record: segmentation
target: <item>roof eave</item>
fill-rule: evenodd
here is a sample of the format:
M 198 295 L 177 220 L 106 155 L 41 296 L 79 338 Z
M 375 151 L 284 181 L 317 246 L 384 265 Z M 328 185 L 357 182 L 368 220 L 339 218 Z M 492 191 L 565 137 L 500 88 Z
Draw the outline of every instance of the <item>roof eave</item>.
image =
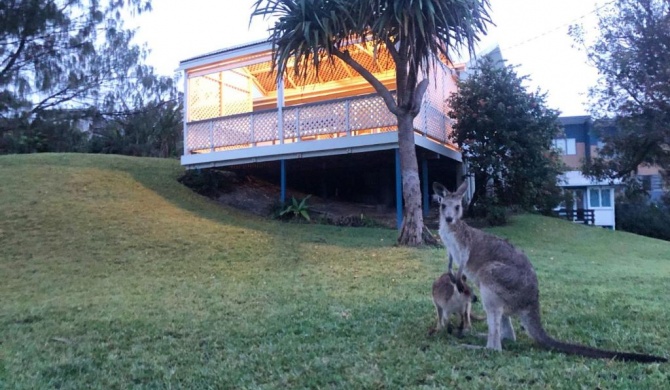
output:
M 269 40 L 262 40 L 219 50 L 181 61 L 177 70 L 181 71 L 217 62 L 262 52 L 269 51 L 272 49 L 272 42 Z

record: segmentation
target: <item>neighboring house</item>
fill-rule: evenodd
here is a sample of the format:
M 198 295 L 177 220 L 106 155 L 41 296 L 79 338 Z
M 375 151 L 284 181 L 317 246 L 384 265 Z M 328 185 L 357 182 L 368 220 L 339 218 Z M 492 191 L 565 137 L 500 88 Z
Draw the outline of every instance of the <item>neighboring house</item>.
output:
M 619 188 L 620 181 L 597 181 L 584 177 L 581 172 L 583 162 L 598 155 L 598 151 L 603 145 L 602 140 L 598 138 L 593 129 L 594 124 L 589 116 L 573 116 L 558 118 L 564 130 L 564 138 L 554 139 L 554 146 L 561 151 L 563 161 L 570 169 L 564 176 L 561 186 L 572 192 L 574 199 L 573 205 L 564 205 L 566 210 L 593 210 L 595 217 L 595 225 L 615 228 L 615 191 Z M 658 167 L 639 166 L 637 176 L 652 201 L 658 201 L 665 192 L 663 186 L 663 181 Z M 584 211 L 579 211 L 580 217 L 584 215 Z
M 664 181 L 659 168 L 655 166 L 640 166 L 638 169 L 638 178 L 641 182 L 643 188 L 649 195 L 651 201 L 656 202 L 661 201 L 662 197 L 668 192 L 668 189 L 664 188 Z
M 615 187 L 617 183 L 611 183 L 607 181 L 598 181 L 585 177 L 581 172 L 582 162 L 597 154 L 599 142 L 592 131 L 593 124 L 589 116 L 559 117 L 559 119 L 564 131 L 563 138 L 553 139 L 554 147 L 560 151 L 563 161 L 570 170 L 563 175 L 559 184 L 567 191 L 571 191 L 573 198 L 573 204 L 562 205 L 563 211 L 571 218 L 576 221 L 583 222 L 592 216 L 594 225 L 615 229 Z
M 187 168 L 227 167 L 248 172 L 264 173 L 281 184 L 283 201 L 287 181 L 321 197 L 334 197 L 394 207 L 401 218 L 401 200 L 397 124 L 396 117 L 390 113 L 382 99 L 364 79 L 338 59 L 323 62 L 319 73 L 311 72 L 304 78 L 294 78 L 291 68 L 282 82 L 276 82 L 276 73 L 271 71 L 272 43 L 264 41 L 229 48 L 182 61 L 179 66 L 185 77 L 184 130 L 184 153 L 180 162 Z M 438 180 L 455 189 L 457 179 L 463 170 L 460 150 L 450 140 L 450 120 L 447 116 L 446 99 L 456 88 L 456 73 L 446 61 L 437 60 L 438 69 L 429 76 L 430 83 L 424 99 L 421 111 L 414 121 L 415 139 L 420 168 L 425 211 L 428 207 L 429 183 Z M 387 51 L 360 44 L 352 44 L 347 49 L 350 55 L 378 78 L 389 90 L 395 91 L 395 76 L 394 63 Z

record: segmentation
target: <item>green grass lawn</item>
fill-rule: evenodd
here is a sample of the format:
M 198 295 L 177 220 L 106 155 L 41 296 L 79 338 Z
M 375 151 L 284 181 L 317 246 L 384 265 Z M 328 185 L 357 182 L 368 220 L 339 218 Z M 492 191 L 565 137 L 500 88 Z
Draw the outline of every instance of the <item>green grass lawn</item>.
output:
M 0 389 L 86 388 L 120 389 L 133 388 L 438 388 L 651 389 L 670 388 L 670 364 L 623 363 L 568 356 L 539 349 L 521 331 L 518 342 L 504 344 L 504 353 L 459 348 L 458 343 L 486 344 L 474 335 L 459 339 L 445 333 L 431 338 L 426 335 L 435 318 L 430 296 L 431 282 L 445 267 L 444 250 L 394 247 L 396 232 L 391 230 L 283 223 L 256 218 L 221 206 L 188 190 L 175 180 L 183 172 L 177 161 L 98 155 L 48 155 L 0 156 Z M 513 219 L 511 225 L 492 230 L 522 248 L 532 260 L 539 276 L 545 328 L 556 338 L 611 349 L 670 356 L 670 243 L 526 214 Z M 485 323 L 475 323 L 475 332 L 485 332 Z

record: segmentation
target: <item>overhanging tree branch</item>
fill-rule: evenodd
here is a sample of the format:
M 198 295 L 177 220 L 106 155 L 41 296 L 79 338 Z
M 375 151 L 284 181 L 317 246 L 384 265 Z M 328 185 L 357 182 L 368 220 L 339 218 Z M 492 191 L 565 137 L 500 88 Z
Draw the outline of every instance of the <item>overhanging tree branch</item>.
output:
M 429 84 L 428 79 L 423 79 L 418 85 L 414 92 L 413 102 L 413 106 L 410 112 L 413 117 L 417 116 L 421 109 L 421 104 L 425 93 Z
M 13 69 L 13 67 L 25 48 L 27 40 L 27 36 L 23 36 L 17 48 L 8 58 L 8 60 L 5 66 L 0 72 L 0 85 L 5 84 L 5 80 L 7 76 Z
M 387 107 L 394 115 L 398 115 L 398 107 L 390 92 L 372 73 L 352 58 L 348 51 L 343 52 L 333 47 L 331 51 L 333 55 L 341 60 L 358 72 L 365 80 L 369 82 L 386 103 Z

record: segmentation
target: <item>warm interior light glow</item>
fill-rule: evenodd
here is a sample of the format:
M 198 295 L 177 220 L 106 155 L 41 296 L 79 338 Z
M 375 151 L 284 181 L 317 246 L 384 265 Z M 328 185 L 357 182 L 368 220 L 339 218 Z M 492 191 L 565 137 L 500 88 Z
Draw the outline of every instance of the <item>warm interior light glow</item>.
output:
M 270 52 L 262 52 L 226 60 L 187 70 L 187 153 L 204 153 L 279 144 L 278 89 L 275 72 L 271 72 Z M 302 77 L 296 77 L 290 68 L 283 82 L 283 143 L 333 139 L 341 137 L 378 134 L 397 130 L 395 117 L 390 113 L 371 85 L 339 59 L 323 61 L 319 73 L 311 69 Z M 426 93 L 421 113 L 414 122 L 417 133 L 453 149 L 446 137 L 450 131 L 446 102 L 448 92 L 456 88 L 450 69 L 444 68 L 444 72 L 431 73 L 430 85 Z M 347 49 L 352 57 L 367 69 L 391 91 L 396 89 L 394 64 L 387 50 L 362 44 L 352 44 Z

